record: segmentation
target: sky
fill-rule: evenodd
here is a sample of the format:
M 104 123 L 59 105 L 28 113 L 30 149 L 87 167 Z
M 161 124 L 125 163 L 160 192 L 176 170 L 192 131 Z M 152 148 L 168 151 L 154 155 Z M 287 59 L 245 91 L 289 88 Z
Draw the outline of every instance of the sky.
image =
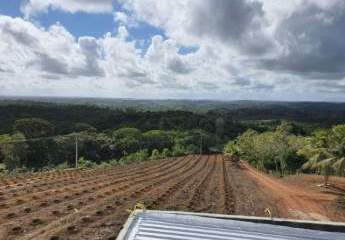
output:
M 339 0 L 139 0 L 0 0 L 0 96 L 51 96 L 156 99 L 268 100 L 293 101 L 345 101 L 345 0 Z

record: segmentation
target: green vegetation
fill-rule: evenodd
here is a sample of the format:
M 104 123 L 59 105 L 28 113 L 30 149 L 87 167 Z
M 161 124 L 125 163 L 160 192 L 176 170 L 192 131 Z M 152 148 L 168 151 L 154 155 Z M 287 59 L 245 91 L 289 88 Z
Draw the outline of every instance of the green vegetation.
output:
M 312 136 L 305 139 L 305 143 L 303 147 L 299 150 L 299 154 L 306 157 L 308 160 L 303 166 L 304 169 L 314 170 L 319 172 L 325 176 L 325 185 L 329 184 L 328 183 L 328 179 L 329 175 L 334 174 L 341 176 L 345 176 L 345 125 L 338 125 L 330 129 L 325 129 L 316 131 Z
M 9 171 L 12 171 L 18 168 L 22 168 L 26 166 L 27 161 L 28 145 L 24 142 L 25 138 L 23 134 L 19 133 L 15 133 L 17 134 L 9 135 L 1 135 L 0 138 L 0 143 L 5 143 L 0 145 L 0 159 L 1 161 Z
M 79 105 L 83 101 L 79 100 L 72 104 L 69 100 L 55 99 L 60 104 L 44 102 L 26 102 L 18 100 L 8 100 L 0 101 L 0 163 L 7 171 L 20 170 L 36 170 L 58 168 L 62 169 L 75 166 L 76 142 L 78 146 L 79 167 L 90 167 L 137 162 L 192 154 L 218 152 L 222 151 L 236 159 L 246 159 L 254 166 L 264 171 L 273 171 L 282 175 L 299 171 L 310 171 L 328 174 L 344 174 L 340 170 L 344 164 L 342 148 L 344 144 L 341 126 L 330 129 L 333 125 L 345 122 L 345 104 L 301 103 L 273 103 L 188 101 L 117 101 L 104 100 L 93 105 Z M 153 112 L 149 109 L 151 104 L 158 106 Z M 130 109 L 125 106 L 136 106 Z M 326 114 L 322 113 L 327 108 Z M 136 104 L 142 104 L 138 108 Z
M 259 133 L 253 130 L 248 130 L 233 141 L 231 141 L 225 146 L 224 151 L 227 155 L 241 158 L 248 161 L 252 165 L 261 170 L 266 172 L 273 171 L 283 175 L 300 171 L 306 171 L 320 173 L 325 176 L 325 184 L 327 184 L 328 176 L 332 174 L 341 176 L 345 176 L 345 125 L 337 125 L 330 129 L 320 129 L 315 131 L 309 136 L 302 136 L 294 124 L 286 122 L 282 122 L 280 126 L 277 127 L 275 131 L 270 131 Z
M 108 129 L 104 131 L 97 131 L 92 126 L 82 125 L 81 131 L 60 135 L 53 135 L 55 126 L 46 120 L 34 118 L 35 119 L 20 119 L 15 121 L 12 134 L 8 134 L 0 135 L 0 160 L 9 172 L 18 169 L 28 169 L 32 170 L 49 169 L 55 168 L 62 169 L 75 166 L 76 148 L 76 142 L 78 145 L 78 156 L 80 157 L 78 167 L 83 168 L 87 168 L 110 164 L 125 164 L 150 160 L 155 160 L 170 157 L 203 152 L 209 152 L 211 148 L 215 148 L 218 137 L 214 134 L 198 129 L 188 130 L 184 131 L 178 130 L 157 130 L 141 131 L 140 129 L 132 127 L 127 127 L 116 129 Z

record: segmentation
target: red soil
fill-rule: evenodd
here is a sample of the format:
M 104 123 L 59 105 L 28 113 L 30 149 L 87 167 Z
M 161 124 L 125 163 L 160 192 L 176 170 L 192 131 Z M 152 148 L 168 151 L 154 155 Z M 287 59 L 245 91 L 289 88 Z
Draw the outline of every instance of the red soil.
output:
M 0 239 L 115 239 L 128 217 L 127 209 L 132 209 L 140 201 L 149 209 L 188 211 L 244 215 L 264 216 L 264 210 L 269 206 L 274 216 L 315 219 L 335 219 L 333 215 L 323 209 L 325 203 L 335 199 L 328 194 L 317 192 L 306 187 L 287 183 L 267 176 L 258 172 L 245 164 L 238 166 L 221 155 L 194 155 L 185 157 L 105 169 L 64 171 L 25 175 L 18 177 L 6 177 L 0 180 Z
M 279 213 L 278 217 L 288 218 L 310 220 L 331 221 L 329 220 L 342 221 L 345 219 L 342 214 L 333 207 L 332 206 L 338 196 L 317 186 L 309 187 L 305 180 L 306 176 L 294 176 L 293 185 L 291 179 L 279 179 L 259 172 L 244 162 L 240 162 L 244 170 L 258 185 L 266 194 L 271 196 L 271 198 L 275 200 Z M 322 178 L 318 175 L 319 183 L 322 183 Z M 334 180 L 334 185 L 339 185 L 339 179 L 337 183 Z

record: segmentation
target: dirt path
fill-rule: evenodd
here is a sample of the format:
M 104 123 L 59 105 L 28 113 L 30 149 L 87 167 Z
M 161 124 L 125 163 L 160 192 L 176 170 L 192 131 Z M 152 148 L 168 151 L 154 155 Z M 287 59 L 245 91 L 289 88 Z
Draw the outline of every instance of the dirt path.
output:
M 307 220 L 313 220 L 328 221 L 334 219 L 331 212 L 326 210 L 324 203 L 334 200 L 334 196 L 328 194 L 320 193 L 304 188 L 298 186 L 288 185 L 276 178 L 271 177 L 258 171 L 245 162 L 241 162 L 241 167 L 258 185 L 268 195 L 275 200 L 278 205 L 279 217 Z

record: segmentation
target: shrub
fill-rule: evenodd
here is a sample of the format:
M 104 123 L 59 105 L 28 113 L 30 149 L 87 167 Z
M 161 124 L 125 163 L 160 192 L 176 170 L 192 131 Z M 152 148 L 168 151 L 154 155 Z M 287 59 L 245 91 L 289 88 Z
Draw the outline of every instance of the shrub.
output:
M 64 170 L 70 168 L 70 167 L 67 162 L 64 162 L 60 164 L 55 167 L 56 170 Z
M 96 163 L 89 160 L 87 160 L 82 157 L 82 158 L 79 159 L 78 164 L 78 168 L 93 168 L 97 166 L 97 164 Z
M 178 144 L 177 144 L 175 145 L 174 146 L 172 150 L 172 156 L 176 157 L 180 156 L 185 155 L 185 149 L 183 148 L 184 147 Z
M 112 166 L 110 163 L 106 162 L 102 162 L 102 163 L 96 166 L 99 168 L 108 168 Z
M 164 158 L 171 157 L 172 156 L 172 152 L 167 148 L 164 148 L 161 155 L 163 159 Z
M 156 160 L 161 158 L 161 156 L 159 152 L 159 150 L 155 149 L 152 151 L 152 153 L 150 157 L 151 160 Z
M 148 160 L 149 158 L 148 150 L 146 149 L 144 150 L 127 155 L 121 158 L 120 161 L 122 163 L 123 163 L 127 164 L 125 163 L 139 162 Z

